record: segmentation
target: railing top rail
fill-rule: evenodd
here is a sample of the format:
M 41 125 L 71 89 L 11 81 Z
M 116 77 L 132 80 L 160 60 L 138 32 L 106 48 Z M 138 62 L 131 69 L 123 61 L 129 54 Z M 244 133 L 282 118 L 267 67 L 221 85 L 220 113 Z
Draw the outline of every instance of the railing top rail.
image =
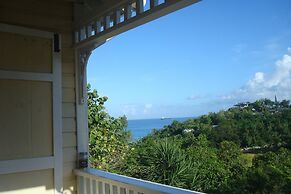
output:
M 119 182 L 147 189 L 164 193 L 173 194 L 202 194 L 201 192 L 191 191 L 192 190 L 183 189 L 166 185 L 161 184 L 148 181 L 134 178 L 107 172 L 95 169 L 90 168 L 86 168 L 86 169 L 79 170 L 75 170 L 75 174 L 79 176 L 90 177 L 94 178 L 99 177 Z

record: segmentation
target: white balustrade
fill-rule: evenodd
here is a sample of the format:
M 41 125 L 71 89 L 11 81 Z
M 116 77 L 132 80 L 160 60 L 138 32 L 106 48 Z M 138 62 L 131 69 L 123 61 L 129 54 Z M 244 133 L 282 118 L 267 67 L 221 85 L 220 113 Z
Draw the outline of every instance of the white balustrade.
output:
M 165 3 L 167 1 L 161 1 L 159 5 L 159 0 L 129 0 L 124 4 L 105 13 L 100 15 L 97 19 L 90 22 L 85 26 L 81 27 L 75 31 L 75 43 L 78 43 L 92 36 L 99 36 L 97 35 L 103 32 L 103 33 L 113 27 L 117 25 L 120 25 L 125 22 L 131 19 L 144 13 L 145 7 L 147 4 L 150 5 L 150 9 L 147 9 L 148 12 L 151 9 L 153 9 L 161 4 Z M 87 33 L 84 32 L 87 31 Z
M 148 181 L 138 179 L 121 175 L 116 174 L 94 169 L 90 168 L 88 168 L 81 170 L 74 170 L 77 177 L 78 186 L 78 194 L 166 194 L 164 193 L 173 194 L 198 194 L 201 192 L 197 192 L 165 185 Z

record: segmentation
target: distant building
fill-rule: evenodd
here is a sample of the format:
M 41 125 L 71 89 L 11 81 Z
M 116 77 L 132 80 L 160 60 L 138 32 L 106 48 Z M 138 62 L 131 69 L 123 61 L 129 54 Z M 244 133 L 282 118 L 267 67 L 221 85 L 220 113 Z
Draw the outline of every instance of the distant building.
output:
M 185 133 L 189 133 L 194 131 L 194 129 L 184 129 L 183 132 Z
M 250 102 L 242 102 L 244 103 L 239 103 L 233 106 L 237 107 L 241 108 L 241 109 L 249 107 L 251 104 Z

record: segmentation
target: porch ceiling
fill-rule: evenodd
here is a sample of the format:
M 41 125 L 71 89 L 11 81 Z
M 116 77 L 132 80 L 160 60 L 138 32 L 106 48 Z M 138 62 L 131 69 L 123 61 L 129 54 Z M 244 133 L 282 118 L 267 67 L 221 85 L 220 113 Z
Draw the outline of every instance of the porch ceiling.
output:
M 175 11 L 200 1 L 201 0 L 84 0 L 80 1 L 75 1 L 74 12 L 75 46 L 82 49 L 91 50 L 102 44 L 112 37 L 131 29 Z
M 66 0 L 68 1 L 72 1 L 74 2 L 75 14 L 74 23 L 75 21 L 75 26 L 79 26 L 82 25 L 90 20 L 97 15 L 101 15 L 122 4 L 129 1 L 130 0 Z

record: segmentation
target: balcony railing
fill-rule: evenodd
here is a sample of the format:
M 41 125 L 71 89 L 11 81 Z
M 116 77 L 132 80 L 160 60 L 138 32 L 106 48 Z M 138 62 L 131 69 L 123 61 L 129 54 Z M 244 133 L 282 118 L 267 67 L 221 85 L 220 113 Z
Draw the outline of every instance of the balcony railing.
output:
M 81 170 L 75 170 L 75 174 L 77 175 L 78 189 L 78 194 L 166 194 L 164 193 L 171 194 L 197 194 L 201 192 L 197 192 L 178 188 L 161 184 L 134 178 L 116 174 L 94 169 L 88 168 Z
M 93 17 L 89 20 L 85 22 L 85 21 L 75 22 L 74 38 L 76 49 L 93 43 L 93 47 L 95 48 L 94 44 L 99 45 L 109 39 L 121 33 L 138 26 L 158 18 L 162 16 L 197 2 L 201 0 L 123 0 L 103 12 L 99 12 Z

